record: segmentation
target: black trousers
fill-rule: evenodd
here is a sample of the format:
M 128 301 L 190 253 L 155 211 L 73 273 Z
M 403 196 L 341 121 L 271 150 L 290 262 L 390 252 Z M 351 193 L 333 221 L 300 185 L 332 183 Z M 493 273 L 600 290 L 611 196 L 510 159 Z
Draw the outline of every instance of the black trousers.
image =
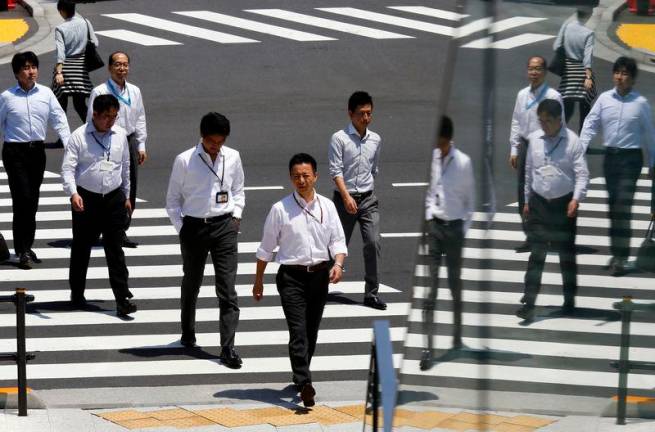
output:
M 2 151 L 2 159 L 8 178 L 9 188 L 11 193 L 13 213 L 13 221 L 12 228 L 13 232 L 15 253 L 20 254 L 29 251 L 33 245 L 36 228 L 36 215 L 38 208 L 40 186 L 43 180 L 46 158 L 43 142 L 23 143 L 9 143 L 5 142 Z
M 344 232 L 346 239 L 346 243 L 349 244 L 356 223 L 359 222 L 360 229 L 363 243 L 363 253 L 365 269 L 365 297 L 377 297 L 379 286 L 378 262 L 380 256 L 381 246 L 379 230 L 379 209 L 378 200 L 373 192 L 359 196 L 353 196 L 357 203 L 358 209 L 357 214 L 351 214 L 347 212 L 343 201 L 339 192 L 335 192 L 333 198 Z
M 220 347 L 227 348 L 234 346 L 234 340 L 240 313 L 235 285 L 237 270 L 237 239 L 238 229 L 230 214 L 215 218 L 206 222 L 201 219 L 185 217 L 179 234 L 183 264 L 183 277 L 181 287 L 181 322 L 182 338 L 191 341 L 195 341 L 195 324 L 197 299 L 204 274 L 204 270 L 208 254 L 210 253 L 215 272 L 215 289 L 218 300 L 220 315 Z
M 312 381 L 310 369 L 311 360 L 315 351 L 319 328 L 327 298 L 329 281 L 329 269 L 314 272 L 310 272 L 290 266 L 281 265 L 276 276 L 276 283 L 289 331 L 289 339 L 288 348 L 293 374 L 293 382 L 301 385 Z
M 523 217 L 523 209 L 525 202 L 525 170 L 529 140 L 522 138 L 520 143 L 517 161 L 517 182 L 518 188 L 517 192 L 518 202 L 518 211 L 521 218 L 523 231 L 527 236 L 527 227 L 526 222 Z
M 545 261 L 549 245 L 559 252 L 560 265 L 563 281 L 563 290 L 565 302 L 573 302 L 577 291 L 577 267 L 575 246 L 576 226 L 577 218 L 568 218 L 567 213 L 567 207 L 572 198 L 572 193 L 552 200 L 548 200 L 538 195 L 533 193 L 530 199 L 528 220 L 529 240 L 531 252 L 525 277 L 525 301 L 528 306 L 534 306 L 536 299 L 541 287 L 541 280 Z
M 591 109 L 591 105 L 586 100 L 582 99 L 565 98 L 563 101 L 565 114 L 565 118 L 567 123 L 568 124 L 575 111 L 575 103 L 578 102 L 580 111 L 579 118 L 580 119 L 578 133 L 578 135 L 581 131 L 586 117 L 589 113 Z
M 89 95 L 84 93 L 74 93 L 69 95 L 73 98 L 73 105 L 76 112 L 81 119 L 82 123 L 86 123 L 87 109 L 87 105 L 86 100 Z M 65 93 L 61 95 L 57 99 L 64 112 L 67 112 L 69 94 Z
M 608 194 L 610 225 L 609 233 L 611 240 L 610 251 L 613 257 L 621 259 L 628 259 L 630 246 L 630 240 L 632 236 L 631 223 L 631 210 L 637 183 L 643 163 L 642 149 L 623 149 L 607 148 L 603 166 Z
M 133 297 L 128 287 L 128 271 L 122 246 L 122 240 L 124 235 L 125 205 L 126 198 L 122 190 L 118 189 L 104 195 L 94 193 L 78 186 L 78 193 L 83 199 L 84 211 L 80 212 L 72 211 L 72 218 L 73 236 L 69 274 L 69 281 L 72 298 L 78 298 L 84 295 L 87 273 L 91 250 L 101 234 L 108 268 L 110 285 L 116 300 L 120 301 Z
M 431 283 L 428 295 L 424 300 L 423 309 L 423 328 L 428 340 L 428 349 L 433 349 L 434 321 L 434 312 L 436 308 L 437 297 L 439 286 L 439 274 L 442 258 L 444 254 L 448 273 L 448 284 L 452 295 L 453 321 L 453 340 L 455 344 L 461 342 L 462 313 L 462 283 L 461 279 L 462 251 L 464 241 L 463 220 L 443 221 L 435 218 L 429 221 L 427 228 L 430 263 L 430 273 Z

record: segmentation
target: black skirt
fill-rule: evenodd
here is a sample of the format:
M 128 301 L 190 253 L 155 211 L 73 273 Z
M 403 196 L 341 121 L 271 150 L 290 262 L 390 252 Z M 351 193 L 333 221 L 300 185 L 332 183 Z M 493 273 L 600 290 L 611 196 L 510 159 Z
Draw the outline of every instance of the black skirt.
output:
M 90 95 L 91 91 L 93 90 L 93 86 L 90 80 L 88 72 L 85 66 L 85 56 L 84 53 L 72 56 L 66 58 L 63 64 L 62 72 L 64 79 L 64 83 L 60 86 L 56 84 L 54 74 L 53 75 L 52 88 L 53 92 L 57 98 L 65 95 L 80 94 Z

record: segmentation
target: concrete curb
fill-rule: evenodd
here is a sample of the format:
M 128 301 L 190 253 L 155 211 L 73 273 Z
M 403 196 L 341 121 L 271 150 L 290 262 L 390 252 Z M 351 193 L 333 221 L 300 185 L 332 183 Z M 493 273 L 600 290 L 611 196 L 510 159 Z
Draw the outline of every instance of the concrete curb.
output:
M 62 21 L 57 12 L 55 3 L 44 6 L 37 0 L 17 0 L 17 3 L 25 9 L 36 22 L 37 30 L 33 35 L 26 40 L 18 44 L 10 44 L 0 45 L 0 64 L 4 64 L 10 62 L 13 55 L 18 52 L 24 51 L 29 49 L 35 52 L 37 55 L 52 51 L 54 48 L 54 40 L 52 33 L 57 23 Z
M 626 56 L 633 57 L 640 64 L 640 70 L 643 70 L 655 73 L 655 53 L 640 49 L 627 49 L 618 44 L 610 39 L 609 34 L 610 28 L 616 20 L 617 16 L 628 7 L 625 0 L 601 0 L 599 6 L 594 10 L 594 14 L 587 24 L 588 27 L 594 30 L 597 43 L 595 56 L 613 63 L 618 56 Z

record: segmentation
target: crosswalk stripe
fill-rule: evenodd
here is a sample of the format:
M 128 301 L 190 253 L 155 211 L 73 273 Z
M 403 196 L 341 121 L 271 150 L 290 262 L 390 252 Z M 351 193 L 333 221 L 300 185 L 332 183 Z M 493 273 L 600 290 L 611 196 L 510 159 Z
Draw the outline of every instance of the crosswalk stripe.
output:
M 228 26 L 240 28 L 251 31 L 268 34 L 284 38 L 302 42 L 315 41 L 331 41 L 336 39 L 306 32 L 300 31 L 236 17 L 204 10 L 206 11 L 180 11 L 172 13 L 208 21 Z
M 650 188 L 652 185 L 652 180 L 646 179 L 638 179 L 636 183 L 637 187 L 645 187 Z M 597 177 L 590 180 L 590 184 L 595 185 L 604 185 L 606 184 L 605 179 L 604 177 Z
M 525 241 L 525 234 L 520 231 L 501 230 L 491 229 L 486 230 L 482 229 L 476 229 L 472 228 L 467 231 L 465 238 L 478 240 L 487 239 L 503 241 Z M 576 245 L 599 246 L 610 246 L 610 240 L 608 236 L 590 235 L 584 235 L 578 234 L 576 237 Z M 645 238 L 641 237 L 632 237 L 630 243 L 632 247 L 639 247 Z
M 41 193 L 42 192 L 59 192 L 63 191 L 63 185 L 60 183 L 43 183 L 40 188 Z M 0 193 L 10 193 L 9 185 L 0 185 Z
M 124 29 L 117 29 L 113 30 L 96 31 L 95 33 L 110 38 L 133 43 L 144 46 L 167 46 L 182 45 L 181 43 L 162 38 L 152 36 Z
M 577 219 L 577 227 L 608 228 L 610 223 L 609 218 L 579 217 Z M 522 223 L 517 211 L 512 213 L 495 213 L 494 216 L 493 222 L 502 223 Z M 650 222 L 647 220 L 632 220 L 631 225 L 633 229 L 646 230 Z M 473 221 L 485 222 L 487 219 L 487 214 L 482 212 L 477 212 L 473 214 Z
M 478 364 L 469 364 L 454 362 L 443 362 L 436 365 L 427 371 L 421 371 L 419 367 L 419 361 L 405 359 L 402 364 L 401 373 L 410 375 L 431 376 L 446 376 L 452 378 L 479 379 L 490 381 L 508 381 L 534 384 L 538 383 L 563 385 L 605 387 L 616 388 L 617 372 L 605 372 L 514 366 L 494 365 L 487 364 L 482 367 Z M 639 374 L 639 380 L 633 379 L 630 383 L 630 388 L 637 389 L 651 390 L 655 385 L 655 376 Z
M 428 186 L 428 182 L 410 182 L 406 183 L 392 183 L 392 187 L 421 187 Z
M 129 325 L 151 323 L 179 323 L 180 317 L 180 309 L 139 310 L 131 315 L 132 320 L 122 320 L 118 318 L 113 310 L 103 311 L 85 311 L 48 313 L 41 311 L 38 315 L 26 314 L 26 325 L 30 327 L 45 326 L 51 327 L 58 326 L 73 326 L 115 324 Z M 409 303 L 390 303 L 386 310 L 378 310 L 360 305 L 326 304 L 324 311 L 323 318 L 380 317 L 406 316 L 409 309 Z M 284 314 L 281 306 L 257 306 L 253 307 L 241 307 L 239 321 L 265 320 L 284 320 Z M 213 308 L 198 308 L 196 314 L 196 322 L 208 322 L 217 321 L 219 317 L 218 307 Z M 0 327 L 13 327 L 16 323 L 15 314 L 1 314 L 0 319 Z
M 608 192 L 605 190 L 587 190 L 587 198 L 608 198 Z M 650 202 L 651 198 L 651 194 L 647 192 L 635 192 L 634 199 L 640 201 L 646 201 Z
M 609 208 L 608 204 L 604 203 L 601 204 L 597 203 L 582 202 L 579 207 L 579 211 L 604 212 L 609 212 Z M 650 206 L 633 205 L 631 209 L 631 214 L 642 214 L 651 215 Z M 513 203 L 508 205 L 510 207 L 516 207 L 519 205 L 517 203 Z
M 60 178 L 60 175 L 49 171 L 45 171 L 44 174 L 44 179 L 51 179 Z M 5 171 L 1 171 L 3 172 L 0 172 L 0 180 L 7 180 L 8 178 L 7 174 Z
M 241 43 L 255 43 L 260 41 L 194 26 L 184 24 L 173 21 L 136 13 L 123 13 L 121 14 L 102 14 L 104 16 L 162 30 L 180 34 L 190 37 L 194 37 L 224 44 Z
M 232 369 L 221 366 L 218 360 L 210 359 L 160 360 L 113 362 L 79 363 L 45 364 L 27 364 L 27 374 L 31 380 L 52 379 L 81 378 L 161 376 L 170 375 L 245 375 L 261 373 L 289 373 L 290 368 L 288 356 L 283 357 L 245 358 L 241 369 Z M 346 355 L 344 356 L 316 356 L 312 358 L 312 371 L 316 372 L 325 371 L 345 371 L 368 370 L 370 365 L 370 355 Z M 0 370 L 0 380 L 16 380 L 16 365 L 1 365 Z M 396 354 L 393 359 L 396 367 L 401 363 L 402 355 Z
M 173 334 L 116 335 L 106 335 L 101 338 L 96 336 L 37 338 L 28 338 L 26 342 L 26 350 L 31 351 L 47 352 L 101 350 L 169 349 L 183 347 L 179 342 L 180 333 Z M 283 345 L 287 344 L 289 339 L 289 333 L 286 329 L 282 331 L 238 331 L 235 335 L 235 346 L 239 347 L 250 346 L 260 346 Z M 319 332 L 317 343 L 322 344 L 349 343 L 361 343 L 372 342 L 372 328 L 349 328 L 347 329 L 324 329 Z M 198 345 L 205 348 L 219 346 L 220 333 L 196 333 L 196 340 Z M 390 331 L 391 341 L 403 341 L 406 331 L 405 327 L 391 327 Z M 16 350 L 16 340 L 12 339 L 0 339 L 0 351 L 11 352 Z
M 161 225 L 157 226 L 131 226 L 127 232 L 130 237 L 145 237 L 178 235 L 175 229 L 172 225 Z M 36 229 L 35 238 L 40 240 L 49 239 L 68 239 L 72 238 L 72 229 L 68 228 L 58 228 L 54 229 Z M 13 240 L 13 232 L 6 232 L 4 236 L 6 240 Z M 67 200 L 69 204 L 71 202 Z
M 327 12 L 346 16 L 361 19 L 412 29 L 446 36 L 454 36 L 456 32 L 455 28 L 437 24 L 429 23 L 422 21 L 400 17 L 348 7 L 337 7 L 333 8 L 316 8 L 319 10 Z
M 412 13 L 436 18 L 444 19 L 452 21 L 459 21 L 464 18 L 470 16 L 466 14 L 461 14 L 454 12 L 429 7 L 421 6 L 388 6 L 388 8 L 404 12 Z
M 137 288 L 131 287 L 130 290 L 137 301 L 149 300 L 180 299 L 180 286 L 179 286 Z M 30 291 L 29 294 L 35 295 L 35 306 L 39 303 L 62 302 L 69 300 L 69 290 L 57 289 L 59 290 L 44 290 Z M 363 294 L 365 282 L 361 281 L 343 281 L 335 285 L 330 283 L 329 290 L 331 294 Z M 97 301 L 114 300 L 113 292 L 109 289 L 85 289 L 85 296 L 88 301 Z M 235 289 L 239 297 L 252 297 L 252 284 L 236 284 Z M 200 287 L 199 298 L 216 298 L 215 288 L 213 285 L 204 285 Z M 267 297 L 277 297 L 278 295 L 275 284 L 264 284 L 264 290 Z M 399 290 L 380 283 L 379 289 L 381 293 L 397 293 Z
M 41 211 L 36 213 L 36 220 L 41 222 L 46 221 L 70 221 L 72 216 L 70 210 L 66 211 Z M 155 208 L 153 209 L 139 209 L 134 212 L 131 219 L 169 218 L 164 208 Z M 13 214 L 9 213 L 0 213 L 0 222 L 11 222 L 13 218 Z
M 52 197 L 39 197 L 39 206 L 47 206 L 66 205 L 70 205 L 70 198 L 63 196 L 56 196 Z M 0 207 L 12 207 L 12 202 L 11 198 L 0 198 Z M 137 197 L 136 201 L 142 203 L 147 201 Z
M 456 39 L 468 36 L 474 33 L 485 30 L 491 27 L 493 19 L 489 17 L 484 17 L 486 18 L 481 18 L 463 25 L 461 27 L 457 28 L 454 37 Z
M 342 22 L 289 11 L 280 9 L 249 9 L 244 11 L 261 15 L 312 26 L 352 34 L 359 36 L 375 39 L 409 39 L 414 37 L 392 32 Z
M 496 49 L 511 49 L 516 47 L 539 42 L 551 39 L 555 37 L 554 35 L 550 35 L 534 33 L 525 33 L 514 36 L 504 39 L 493 41 L 492 38 L 488 37 L 481 38 L 470 42 L 462 46 L 462 48 L 468 48 L 487 49 L 491 48 Z

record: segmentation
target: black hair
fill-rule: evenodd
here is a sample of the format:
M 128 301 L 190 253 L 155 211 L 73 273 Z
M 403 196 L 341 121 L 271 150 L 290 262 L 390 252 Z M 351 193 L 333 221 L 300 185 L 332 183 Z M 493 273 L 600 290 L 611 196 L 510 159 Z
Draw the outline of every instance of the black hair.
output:
M 103 113 L 113 108 L 118 111 L 120 108 L 118 99 L 114 96 L 110 94 L 103 94 L 105 95 L 100 95 L 95 98 L 93 102 L 93 112 L 98 113 Z
M 591 17 L 593 13 L 593 7 L 591 6 L 582 6 L 576 9 L 577 20 L 581 21 L 585 20 Z
M 220 135 L 225 137 L 229 136 L 230 132 L 230 123 L 228 119 L 223 115 L 219 113 L 215 112 L 210 112 L 202 117 L 200 125 L 200 131 L 202 138 L 211 135 Z
M 443 115 L 441 119 L 439 134 L 439 138 L 445 138 L 449 140 L 453 139 L 454 132 L 454 128 L 453 123 L 451 118 L 445 115 Z
M 537 110 L 538 115 L 544 113 L 554 118 L 561 117 L 562 115 L 562 107 L 559 101 L 552 99 L 546 99 L 539 103 Z
M 548 69 L 547 68 L 547 61 L 543 56 L 537 55 L 532 55 L 534 56 L 530 56 L 528 60 L 528 64 L 533 59 L 538 59 L 542 62 L 544 70 Z
M 27 52 L 18 53 L 14 55 L 11 62 L 14 75 L 18 75 L 21 69 L 28 63 L 32 64 L 38 68 L 39 66 L 39 61 L 37 56 L 34 52 L 30 51 L 25 51 Z
M 130 61 L 130 59 L 128 54 L 123 51 L 118 50 L 120 51 L 115 51 L 110 54 L 108 60 L 108 64 L 109 66 L 113 65 L 114 61 L 114 56 L 118 54 L 122 54 L 126 56 L 128 60 L 128 64 Z
M 356 91 L 349 97 L 348 104 L 348 109 L 350 112 L 354 112 L 358 106 L 366 105 L 370 104 L 373 107 L 373 101 L 371 96 L 367 92 L 363 91 Z
M 63 11 L 66 16 L 66 18 L 69 18 L 75 15 L 75 7 L 76 7 L 75 3 L 71 0 L 58 0 L 57 5 L 57 10 L 59 11 Z
M 312 168 L 314 173 L 318 172 L 317 171 L 317 163 L 315 159 L 310 155 L 306 153 L 298 153 L 293 155 L 289 162 L 289 172 L 291 173 L 294 166 L 300 164 L 309 163 Z
M 632 79 L 636 78 L 638 71 L 637 64 L 634 58 L 623 56 L 621 56 L 614 62 L 612 72 L 614 73 L 620 71 L 621 69 L 625 69 Z

